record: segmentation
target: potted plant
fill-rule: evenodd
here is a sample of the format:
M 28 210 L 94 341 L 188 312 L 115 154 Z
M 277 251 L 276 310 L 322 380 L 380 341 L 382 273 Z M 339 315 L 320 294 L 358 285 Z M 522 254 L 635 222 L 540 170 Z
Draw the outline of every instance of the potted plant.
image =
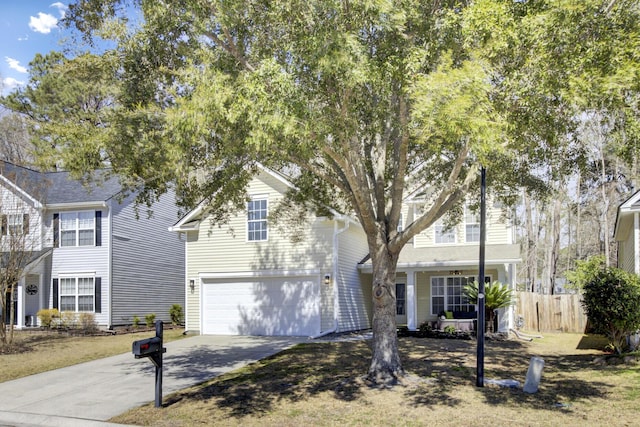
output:
M 486 329 L 490 332 L 493 332 L 493 327 L 495 316 L 495 310 L 502 308 L 506 308 L 514 303 L 513 291 L 507 285 L 495 280 L 494 282 L 485 284 L 484 294 L 485 296 L 485 319 L 488 326 Z M 467 284 L 463 290 L 464 293 L 471 303 L 477 305 L 478 303 L 478 282 L 474 280 L 474 282 Z

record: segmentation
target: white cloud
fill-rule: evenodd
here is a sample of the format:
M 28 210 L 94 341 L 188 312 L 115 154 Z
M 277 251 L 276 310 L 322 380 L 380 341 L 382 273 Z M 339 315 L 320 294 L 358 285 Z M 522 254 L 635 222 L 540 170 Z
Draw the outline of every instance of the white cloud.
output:
M 56 27 L 58 21 L 59 20 L 52 15 L 41 12 L 39 12 L 37 18 L 30 15 L 29 27 L 34 31 L 39 33 L 46 34 L 50 33 L 52 29 Z
M 8 78 L 3 79 L 1 83 L 2 83 L 2 92 L 4 93 L 8 93 L 18 86 L 24 85 L 25 83 L 24 81 L 20 81 L 10 77 L 6 77 Z
M 26 73 L 28 72 L 27 68 L 21 65 L 19 61 L 13 58 L 7 57 L 5 57 L 5 59 L 10 68 L 21 73 Z
M 29 38 L 28 34 L 23 35 L 25 36 L 21 36 L 16 40 L 21 41 L 28 41 L 29 39 Z

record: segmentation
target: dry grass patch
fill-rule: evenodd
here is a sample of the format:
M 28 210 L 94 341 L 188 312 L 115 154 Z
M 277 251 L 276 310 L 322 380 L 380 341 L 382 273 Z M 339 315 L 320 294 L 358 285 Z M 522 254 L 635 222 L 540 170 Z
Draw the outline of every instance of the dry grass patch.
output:
M 558 333 L 530 343 L 521 341 L 490 341 L 486 342 L 485 379 L 516 379 L 523 384 L 531 356 L 540 356 L 546 361 L 539 393 L 531 395 L 520 390 L 494 386 L 476 387 L 476 342 L 402 337 L 400 342 L 405 368 L 409 374 L 401 385 L 388 389 L 371 388 L 363 379 L 372 354 L 368 342 L 315 343 L 302 345 L 206 383 L 166 397 L 163 408 L 155 408 L 151 405 L 136 409 L 113 419 L 114 422 L 160 426 L 223 425 L 261 426 L 338 425 L 428 425 L 449 426 L 472 425 L 510 426 L 603 425 L 637 425 L 637 399 L 640 395 L 640 369 L 634 365 L 597 365 L 594 361 L 606 343 L 597 337 Z
M 72 336 L 54 331 L 26 331 L 15 331 L 15 336 L 13 348 L 10 352 L 0 353 L 0 382 L 11 380 L 38 373 L 131 351 L 132 341 L 153 336 L 156 332 L 150 331 L 128 334 L 124 334 L 93 336 Z M 183 329 L 166 329 L 163 336 L 166 342 L 182 338 Z

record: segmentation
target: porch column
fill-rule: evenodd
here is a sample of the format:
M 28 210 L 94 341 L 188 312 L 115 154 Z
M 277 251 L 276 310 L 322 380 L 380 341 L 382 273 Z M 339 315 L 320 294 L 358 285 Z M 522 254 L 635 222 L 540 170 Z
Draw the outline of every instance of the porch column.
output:
M 25 325 L 25 295 L 24 288 L 25 290 L 24 282 L 22 281 L 18 283 L 17 290 L 17 311 L 15 314 L 17 322 L 16 323 L 16 329 L 23 329 Z
M 408 271 L 407 274 L 406 300 L 407 308 L 407 325 L 408 329 L 413 331 L 417 329 L 417 296 L 415 280 L 416 275 L 415 271 Z

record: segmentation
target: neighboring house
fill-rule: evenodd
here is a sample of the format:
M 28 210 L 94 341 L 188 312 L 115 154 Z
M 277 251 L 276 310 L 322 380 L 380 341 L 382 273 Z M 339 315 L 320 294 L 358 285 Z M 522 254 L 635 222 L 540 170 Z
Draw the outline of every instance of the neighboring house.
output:
M 640 274 L 640 191 L 639 190 L 618 206 L 615 226 L 614 231 L 614 238 L 617 243 L 618 255 L 618 267 L 631 273 L 638 275 Z M 640 346 L 640 330 L 628 336 L 628 343 L 632 349 L 638 349 Z
M 370 328 L 372 314 L 371 289 L 372 277 L 366 237 L 358 222 L 347 216 L 335 213 L 332 218 L 309 215 L 306 228 L 283 231 L 283 226 L 271 224 L 269 215 L 292 185 L 281 175 L 265 168 L 249 183 L 247 209 L 231 218 L 229 224 L 222 226 L 212 225 L 204 207 L 195 208 L 170 229 L 186 236 L 186 280 L 188 284 L 186 302 L 186 329 L 190 332 L 212 334 L 316 336 L 332 332 L 340 332 Z M 434 321 L 441 310 L 475 309 L 464 302 L 460 293 L 463 285 L 478 272 L 479 222 L 477 215 L 467 212 L 465 224 L 449 231 L 439 223 L 415 238 L 402 251 L 398 265 L 397 290 L 397 322 L 415 330 L 423 321 Z M 519 261 L 519 246 L 514 242 L 513 229 L 506 220 L 501 219 L 501 209 L 489 209 L 488 242 L 486 252 L 486 277 L 512 284 L 515 277 L 515 266 Z M 403 211 L 403 223 L 412 221 L 417 201 L 409 200 Z M 502 316 L 501 331 L 508 327 L 512 316 Z
M 85 183 L 71 178 L 67 172 L 42 173 L 0 161 L 0 182 L 3 243 L 23 232 L 25 238 L 23 248 L 31 256 L 14 294 L 17 327 L 36 326 L 36 313 L 43 308 L 56 308 L 61 311 L 94 313 L 96 322 L 103 328 L 131 324 L 135 315 L 144 321 L 145 315 L 154 313 L 157 320 L 170 321 L 169 310 L 172 304 L 184 305 L 184 242 L 166 229 L 177 219 L 178 211 L 172 194 L 164 195 L 150 207 L 136 206 L 132 195 L 125 197 L 116 178 L 110 178 L 98 183 Z
M 640 190 L 618 206 L 614 234 L 614 238 L 618 246 L 618 267 L 632 273 L 640 274 Z

